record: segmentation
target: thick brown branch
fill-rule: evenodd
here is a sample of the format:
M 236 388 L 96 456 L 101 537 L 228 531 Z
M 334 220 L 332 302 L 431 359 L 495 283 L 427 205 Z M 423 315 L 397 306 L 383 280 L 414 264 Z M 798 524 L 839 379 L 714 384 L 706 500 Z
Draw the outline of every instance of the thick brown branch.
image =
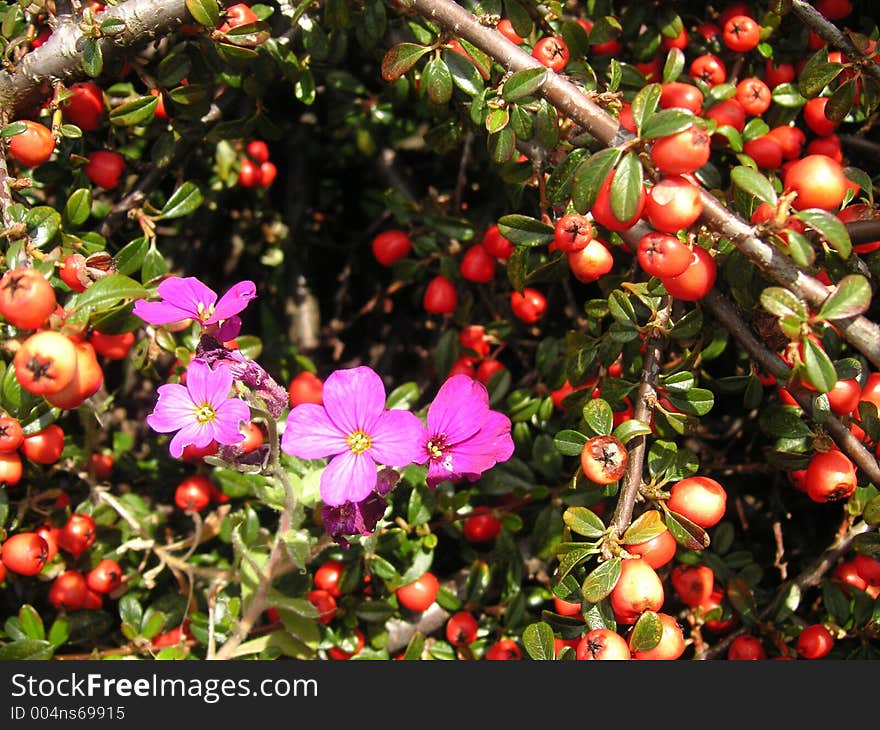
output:
M 654 330 L 647 339 L 644 364 L 633 413 L 633 418 L 646 424 L 651 424 L 652 413 L 657 397 L 657 390 L 663 351 L 667 338 L 665 331 L 671 312 L 671 299 L 667 298 L 665 305 L 657 313 Z M 628 446 L 628 461 L 627 470 L 612 521 L 618 536 L 622 536 L 631 523 L 634 508 L 642 481 L 646 447 L 646 436 L 642 435 L 633 439 Z
M 772 279 L 797 293 L 813 308 L 818 310 L 830 293 L 822 282 L 802 271 L 792 260 L 757 236 L 753 227 L 727 208 L 707 190 L 701 189 L 703 205 L 702 221 L 712 229 L 728 238 L 754 263 Z M 427 18 L 470 42 L 491 56 L 507 70 L 515 72 L 525 69 L 541 67 L 541 63 L 496 31 L 483 25 L 469 12 L 451 0 L 413 0 L 413 8 Z M 574 83 L 548 70 L 544 82 L 537 92 L 561 112 L 606 146 L 616 146 L 632 140 L 633 136 L 600 107 L 591 101 Z M 838 325 L 844 337 L 873 363 L 880 368 L 880 326 L 862 316 L 840 321 Z
M 37 105 L 49 94 L 51 81 L 59 79 L 65 81 L 83 77 L 85 73 L 82 67 L 82 46 L 85 40 L 82 30 L 75 23 L 64 23 L 57 27 L 46 42 L 26 55 L 14 72 L 0 72 L 0 108 L 8 111 L 14 116 Z M 123 32 L 111 38 L 103 38 L 99 40 L 102 53 L 106 58 L 121 50 L 137 47 L 160 38 L 191 18 L 187 10 L 185 0 L 130 0 L 120 5 L 109 7 L 97 17 L 101 20 L 116 18 L 126 23 Z M 229 5 L 232 0 L 221 0 L 221 6 Z

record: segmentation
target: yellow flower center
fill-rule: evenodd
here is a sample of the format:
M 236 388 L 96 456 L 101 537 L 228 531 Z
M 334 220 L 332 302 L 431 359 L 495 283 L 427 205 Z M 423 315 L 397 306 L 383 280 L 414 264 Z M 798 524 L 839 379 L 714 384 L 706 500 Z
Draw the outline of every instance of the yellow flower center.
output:
M 448 439 L 446 435 L 442 433 L 440 434 L 435 434 L 426 444 L 426 450 L 429 458 L 434 461 L 438 461 L 443 459 L 449 449 Z
M 199 424 L 205 424 L 214 421 L 216 418 L 216 413 L 212 406 L 207 403 L 205 403 L 195 409 L 195 417 Z
M 371 437 L 362 431 L 358 430 L 348 436 L 346 441 L 353 454 L 358 455 L 364 452 L 370 448 L 372 444 Z
M 214 306 L 213 304 L 206 307 L 203 302 L 198 302 L 198 317 L 201 322 L 204 322 L 212 316 L 214 312 Z

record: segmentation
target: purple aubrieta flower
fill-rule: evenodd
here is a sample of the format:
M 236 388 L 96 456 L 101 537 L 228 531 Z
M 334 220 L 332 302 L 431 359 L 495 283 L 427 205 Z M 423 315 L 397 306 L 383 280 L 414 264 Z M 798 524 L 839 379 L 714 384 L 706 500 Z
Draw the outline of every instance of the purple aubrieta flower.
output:
M 488 391 L 482 383 L 464 374 L 458 374 L 449 378 L 444 382 L 427 411 L 427 433 L 423 441 L 423 453 L 420 463 L 428 462 L 427 486 L 432 489 L 445 480 L 455 481 L 464 477 L 474 482 L 484 472 L 498 463 L 508 460 L 514 452 L 514 444 L 510 434 L 511 422 L 506 415 L 489 409 Z
M 148 426 L 161 434 L 178 431 L 169 444 L 169 453 L 177 459 L 182 455 L 184 447 L 191 444 L 199 448 L 206 447 L 213 439 L 219 444 L 236 444 L 245 437 L 240 430 L 241 423 L 250 419 L 250 408 L 243 400 L 229 396 L 233 381 L 233 373 L 225 367 L 214 370 L 202 360 L 193 359 L 187 368 L 185 385 L 173 383 L 163 385 L 158 388 L 159 397 L 153 412 L 146 419 Z
M 223 334 L 224 339 L 232 339 L 240 328 L 240 320 L 236 317 L 256 295 L 256 285 L 251 281 L 241 281 L 233 286 L 218 300 L 218 295 L 211 289 L 195 277 L 168 277 L 157 286 L 157 293 L 162 297 L 162 301 L 137 300 L 132 312 L 149 324 L 157 326 L 177 322 L 191 318 L 199 322 L 204 326 L 217 325 L 230 319 L 230 325 Z
M 389 410 L 385 408 L 385 388 L 379 375 L 365 365 L 336 371 L 326 378 L 323 388 L 323 404 L 300 403 L 289 412 L 280 447 L 287 453 L 305 459 L 333 457 L 322 473 L 320 481 L 321 500 L 328 506 L 340 506 L 347 502 L 358 503 L 367 498 L 377 486 L 377 465 L 400 466 L 424 462 L 424 426 L 417 416 L 406 410 Z

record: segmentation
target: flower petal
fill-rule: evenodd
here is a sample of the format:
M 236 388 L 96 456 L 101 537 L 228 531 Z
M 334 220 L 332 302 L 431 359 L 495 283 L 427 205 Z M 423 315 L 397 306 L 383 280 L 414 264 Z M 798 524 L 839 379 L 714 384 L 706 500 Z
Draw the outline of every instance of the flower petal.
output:
M 360 502 L 371 494 L 376 484 L 377 476 L 376 465 L 367 453 L 355 454 L 351 451 L 347 451 L 334 457 L 323 471 L 320 481 L 320 492 L 322 501 L 327 505 L 336 506 L 348 501 L 355 502 Z
M 369 367 L 361 366 L 353 368 L 337 370 L 327 377 L 323 387 L 323 404 L 329 416 L 341 431 L 347 435 L 360 430 L 371 436 L 374 423 L 384 410 L 386 397 L 384 384 L 378 374 Z
M 157 292 L 166 302 L 179 307 L 188 313 L 192 318 L 200 319 L 217 300 L 217 294 L 205 284 L 195 277 L 168 277 L 158 285 Z
M 214 372 L 204 360 L 196 358 L 191 361 L 186 372 L 186 386 L 192 401 L 197 407 L 207 403 L 214 407 L 227 398 L 232 381 L 232 376 L 228 369 L 221 368 Z M 227 385 L 221 397 L 217 398 L 218 385 Z
M 510 433 L 511 423 L 508 417 L 496 411 L 490 411 L 483 428 L 471 438 L 456 445 L 452 450 L 453 469 L 472 480 L 477 479 L 482 473 L 498 463 L 508 460 L 514 452 L 514 444 Z
M 133 308 L 132 313 L 139 317 L 146 323 L 157 326 L 168 324 L 191 318 L 193 315 L 188 311 L 174 304 L 168 302 L 160 301 L 151 302 L 141 299 L 136 302 Z
M 482 383 L 466 375 L 459 374 L 446 379 L 428 409 L 427 420 L 428 431 L 432 436 L 442 434 L 446 436 L 447 443 L 455 444 L 473 436 L 481 427 L 489 410 L 488 392 Z
M 426 478 L 426 483 L 429 489 L 435 489 L 437 485 L 444 481 L 448 480 L 455 482 L 463 476 L 447 467 L 451 467 L 451 462 L 438 462 L 433 460 L 428 462 L 428 472 Z
M 225 320 L 217 328 L 215 334 L 217 339 L 222 342 L 227 342 L 236 338 L 239 334 L 241 330 L 242 324 L 241 318 L 237 316 L 232 316 Z
M 236 284 L 225 293 L 216 304 L 214 311 L 211 317 L 205 320 L 205 324 L 212 324 L 229 318 L 244 310 L 251 299 L 255 298 L 256 294 L 256 286 L 253 281 L 246 280 Z
M 281 438 L 281 449 L 286 453 L 305 459 L 315 459 L 350 451 L 344 435 L 328 416 L 324 407 L 316 404 L 300 404 L 291 410 L 288 416 L 284 432 Z
M 165 384 L 158 388 L 159 397 L 153 412 L 147 416 L 147 423 L 152 430 L 162 433 L 175 431 L 195 421 L 195 409 L 186 387 L 179 384 Z
M 201 424 L 194 422 L 183 427 L 172 439 L 169 445 L 169 451 L 172 457 L 176 458 L 180 458 L 185 447 L 191 444 L 198 448 L 202 448 L 210 444 L 213 438 L 212 429 L 208 428 Z
M 428 457 L 425 445 L 428 435 L 423 423 L 415 414 L 404 410 L 387 410 L 377 419 L 370 434 L 372 442 L 370 453 L 377 463 L 389 466 L 405 466 L 411 463 L 424 463 Z
M 236 398 L 229 398 L 216 409 L 216 419 L 213 423 L 215 440 L 221 444 L 233 444 L 238 443 L 244 439 L 244 435 L 240 430 L 241 423 L 250 420 L 250 408 L 243 400 Z

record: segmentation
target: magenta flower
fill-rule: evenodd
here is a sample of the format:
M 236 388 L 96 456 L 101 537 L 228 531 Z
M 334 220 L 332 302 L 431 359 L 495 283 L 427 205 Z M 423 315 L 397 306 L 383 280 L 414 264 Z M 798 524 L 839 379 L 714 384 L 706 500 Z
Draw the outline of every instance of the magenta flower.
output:
M 186 370 L 186 385 L 170 383 L 158 387 L 159 397 L 153 412 L 146 419 L 150 428 L 160 433 L 178 432 L 170 441 L 169 450 L 173 457 L 180 458 L 185 446 L 192 444 L 199 448 L 206 447 L 213 439 L 219 444 L 233 444 L 243 440 L 244 436 L 239 430 L 242 422 L 250 419 L 250 408 L 243 400 L 229 396 L 233 380 L 233 373 L 227 368 L 212 369 L 203 360 L 193 359 Z
M 348 502 L 358 503 L 367 498 L 377 486 L 377 463 L 389 466 L 406 466 L 413 462 L 424 463 L 424 426 L 417 416 L 405 410 L 387 410 L 385 406 L 386 394 L 381 378 L 370 368 L 362 366 L 336 371 L 327 378 L 323 387 L 323 405 L 303 403 L 290 410 L 280 445 L 286 453 L 305 459 L 333 457 L 321 475 L 320 490 L 322 501 L 328 506 L 338 506 Z
M 256 296 L 256 285 L 251 281 L 243 281 L 236 284 L 227 291 L 219 301 L 216 293 L 195 277 L 168 277 L 157 286 L 157 293 L 162 297 L 162 301 L 137 300 L 132 312 L 149 324 L 158 325 L 168 324 L 191 318 L 200 322 L 203 326 L 214 325 L 233 318 L 247 306 L 248 302 Z
M 423 443 L 423 461 L 427 458 L 428 464 L 427 485 L 432 489 L 445 480 L 455 481 L 463 477 L 473 481 L 491 467 L 510 458 L 515 450 L 510 432 L 511 422 L 504 414 L 489 409 L 488 392 L 483 384 L 466 375 L 459 374 L 446 379 L 427 411 L 427 435 Z

